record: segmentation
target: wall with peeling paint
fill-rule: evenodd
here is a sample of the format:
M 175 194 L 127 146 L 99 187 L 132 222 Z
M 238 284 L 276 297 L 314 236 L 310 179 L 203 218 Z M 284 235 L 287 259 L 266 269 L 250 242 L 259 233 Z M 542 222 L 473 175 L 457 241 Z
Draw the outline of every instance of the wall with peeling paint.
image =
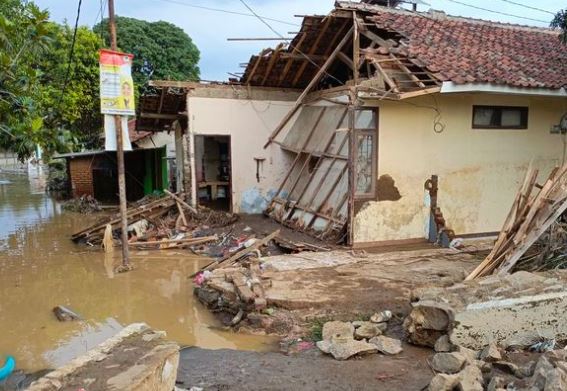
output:
M 274 143 L 265 150 L 263 147 L 269 136 L 293 105 L 294 100 L 286 101 L 231 99 L 192 97 L 188 97 L 189 123 L 196 135 L 226 135 L 231 137 L 232 191 L 233 212 L 237 213 L 254 214 L 262 213 L 283 179 L 290 164 L 290 156 Z M 257 170 L 255 158 L 266 158 L 262 164 L 260 172 L 260 183 L 256 177 Z
M 359 209 L 354 222 L 354 243 L 364 243 L 427 237 L 428 209 L 428 195 L 424 190 L 424 182 L 434 174 L 439 176 L 438 203 L 450 228 L 458 235 L 499 231 L 531 159 L 540 170 L 540 182 L 554 166 L 561 163 L 564 150 L 564 136 L 550 133 L 551 127 L 559 122 L 561 115 L 567 111 L 566 99 L 488 94 L 460 94 L 438 95 L 412 99 L 404 102 L 382 101 L 375 104 L 380 107 L 378 177 L 389 174 L 401 196 L 398 200 L 374 201 L 367 202 Z M 528 130 L 487 130 L 472 129 L 472 105 L 529 106 Z M 435 133 L 433 128 L 436 112 L 431 108 L 438 105 L 441 114 L 440 121 L 446 126 L 442 133 Z

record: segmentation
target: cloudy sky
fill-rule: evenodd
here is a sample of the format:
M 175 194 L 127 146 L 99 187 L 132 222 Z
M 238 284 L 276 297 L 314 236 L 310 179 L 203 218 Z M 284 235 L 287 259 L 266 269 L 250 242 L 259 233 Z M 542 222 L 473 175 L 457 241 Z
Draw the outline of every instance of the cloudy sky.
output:
M 117 15 L 153 21 L 164 20 L 183 28 L 201 50 L 201 79 L 206 80 L 225 80 L 229 77 L 228 72 L 240 72 L 239 64 L 247 62 L 251 55 L 258 52 L 265 47 L 272 47 L 278 42 L 228 42 L 226 38 L 259 37 L 275 37 L 275 34 L 250 13 L 240 0 L 115 0 Z M 433 9 L 444 10 L 448 14 L 546 27 L 553 16 L 549 13 L 523 7 L 512 3 L 518 3 L 548 11 L 555 12 L 566 5 L 562 0 L 540 0 L 536 2 L 529 0 L 427 0 Z M 298 31 L 301 19 L 294 15 L 315 14 L 326 14 L 333 8 L 334 0 L 245 0 L 247 4 L 261 16 L 276 20 L 268 20 L 271 26 L 282 35 L 288 36 L 290 32 Z M 53 20 L 74 22 L 77 9 L 77 0 L 34 0 L 40 7 L 49 9 Z M 84 0 L 79 24 L 91 26 L 100 20 L 101 1 L 106 4 L 106 0 Z M 427 11 L 430 6 L 420 6 L 418 10 Z M 524 19 L 503 14 L 508 14 L 530 18 Z M 500 13 L 478 9 L 483 8 Z M 463 5 L 468 4 L 478 8 Z

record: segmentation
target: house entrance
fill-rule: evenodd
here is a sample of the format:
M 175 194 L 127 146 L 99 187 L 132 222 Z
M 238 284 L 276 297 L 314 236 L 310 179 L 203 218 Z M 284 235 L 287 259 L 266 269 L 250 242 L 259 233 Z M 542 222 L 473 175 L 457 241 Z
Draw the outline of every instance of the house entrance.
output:
M 230 211 L 232 203 L 231 200 L 231 163 L 230 136 L 197 136 L 195 138 L 195 154 L 199 204 L 218 210 Z

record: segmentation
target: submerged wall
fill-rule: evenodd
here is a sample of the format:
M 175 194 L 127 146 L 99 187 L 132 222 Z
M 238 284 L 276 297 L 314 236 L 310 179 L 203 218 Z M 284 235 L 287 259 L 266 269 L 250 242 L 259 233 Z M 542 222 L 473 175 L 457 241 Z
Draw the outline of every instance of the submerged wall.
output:
M 270 145 L 267 149 L 263 148 L 269 136 L 292 106 L 296 98 L 296 94 L 289 94 L 289 100 L 284 97 L 279 100 L 228 98 L 188 96 L 189 124 L 196 135 L 218 135 L 231 136 L 232 194 L 232 204 L 234 213 L 257 214 L 262 213 L 277 190 L 289 166 L 289 155 L 276 144 Z M 257 179 L 257 164 L 255 158 L 265 158 L 260 168 L 260 180 Z
M 427 237 L 427 227 L 429 212 L 428 193 L 424 191 L 424 182 L 434 174 L 439 176 L 438 203 L 450 228 L 458 235 L 499 231 L 530 161 L 541 170 L 539 179 L 541 183 L 554 166 L 561 163 L 564 150 L 564 136 L 550 133 L 551 127 L 559 122 L 561 115 L 567 111 L 566 99 L 503 95 L 468 94 L 436 95 L 400 102 L 380 101 L 378 171 L 378 177 L 390 175 L 402 198 L 396 201 L 369 201 L 360 206 L 354 222 L 354 243 L 364 243 Z M 499 129 L 472 129 L 472 105 L 529 106 L 528 129 L 521 130 Z M 433 131 L 437 105 L 440 113 L 439 121 L 446 127 L 440 134 Z

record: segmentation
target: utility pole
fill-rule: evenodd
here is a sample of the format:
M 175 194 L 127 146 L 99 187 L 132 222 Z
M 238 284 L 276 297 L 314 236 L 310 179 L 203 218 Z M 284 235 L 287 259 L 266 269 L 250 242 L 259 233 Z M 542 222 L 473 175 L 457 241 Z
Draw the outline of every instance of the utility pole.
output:
M 118 176 L 119 198 L 121 221 L 122 243 L 122 264 L 124 272 L 125 271 L 130 269 L 129 260 L 128 231 L 127 212 L 126 186 L 125 175 L 123 135 L 121 116 L 117 115 L 114 115 L 114 120 L 116 132 L 116 142 L 117 146 L 116 150 L 117 156 Z M 109 26 L 111 42 L 111 50 L 117 51 L 117 39 L 114 6 L 114 0 L 108 0 L 109 14 Z

